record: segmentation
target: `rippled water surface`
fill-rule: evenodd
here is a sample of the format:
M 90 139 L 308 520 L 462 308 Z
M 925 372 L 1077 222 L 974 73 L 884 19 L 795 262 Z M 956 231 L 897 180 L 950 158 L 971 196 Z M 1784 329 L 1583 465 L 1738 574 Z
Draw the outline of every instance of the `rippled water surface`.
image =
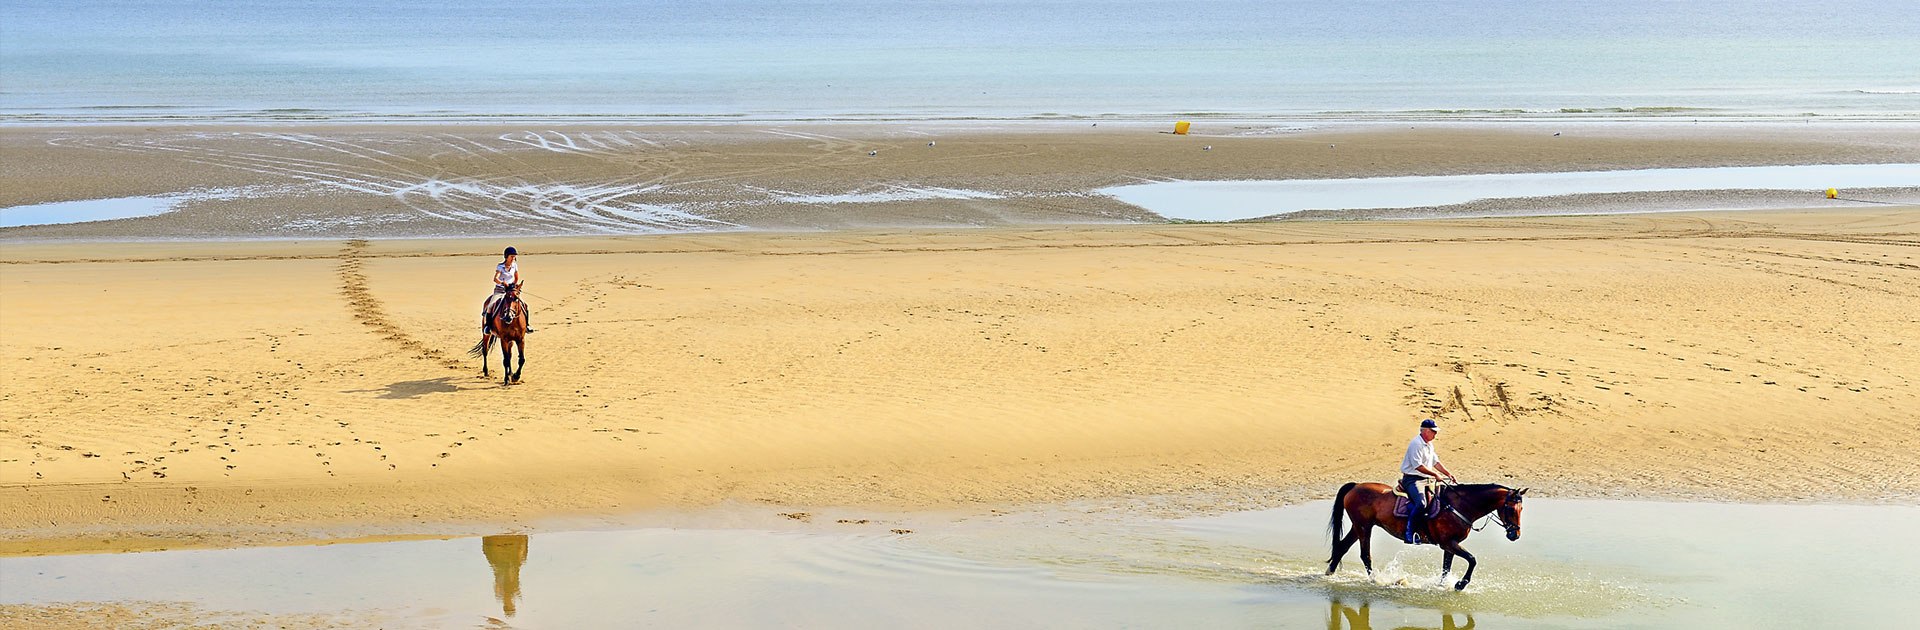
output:
M 1077 515 L 1029 515 L 967 521 L 904 534 L 858 525 L 785 532 L 720 529 L 649 529 L 575 532 L 411 542 L 0 559 L 0 604 L 133 600 L 193 602 L 208 610 L 283 613 L 377 611 L 394 624 L 544 628 L 595 627 L 860 627 L 1607 628 L 1902 627 L 1920 612 L 1920 542 L 1920 506 L 1769 506 L 1540 499 L 1528 501 L 1521 541 L 1508 543 L 1495 527 L 1466 541 L 1482 562 L 1469 589 L 1457 593 L 1437 582 L 1438 550 L 1409 547 L 1375 535 L 1377 575 L 1362 574 L 1356 549 L 1338 575 L 1325 577 L 1327 503 L 1172 522 Z
M 1920 16 L 1908 2 L 1876 0 L 1614 0 L 1610 2 L 1313 0 L 979 0 L 968 2 L 909 0 L 413 1 L 10 0 L 0 4 L 0 64 L 7 72 L 0 121 L 139 121 L 495 118 L 502 115 L 751 118 L 1045 117 L 1183 114 L 1365 116 L 1818 116 L 1910 120 L 1920 111 Z

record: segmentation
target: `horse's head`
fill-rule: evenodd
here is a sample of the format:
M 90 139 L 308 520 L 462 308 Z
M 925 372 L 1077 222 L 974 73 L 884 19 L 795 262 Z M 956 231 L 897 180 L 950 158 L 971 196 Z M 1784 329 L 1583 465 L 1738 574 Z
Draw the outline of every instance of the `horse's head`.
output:
M 509 284 L 507 288 L 507 295 L 512 298 L 518 298 L 520 294 L 520 283 Z
M 1520 537 L 1521 523 L 1522 501 L 1527 489 L 1514 490 L 1508 489 L 1507 495 L 1497 510 L 1498 516 L 1506 531 L 1507 536 L 1510 541 L 1515 541 Z

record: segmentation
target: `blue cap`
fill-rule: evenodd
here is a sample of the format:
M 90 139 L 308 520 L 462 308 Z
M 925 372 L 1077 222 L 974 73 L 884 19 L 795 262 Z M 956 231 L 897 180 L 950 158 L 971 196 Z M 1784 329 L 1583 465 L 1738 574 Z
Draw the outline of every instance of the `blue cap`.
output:
M 1423 429 L 1430 429 L 1438 431 L 1437 423 L 1431 419 L 1423 420 L 1420 426 Z
M 517 250 L 513 247 L 507 247 L 504 252 L 504 255 L 509 256 L 517 255 Z

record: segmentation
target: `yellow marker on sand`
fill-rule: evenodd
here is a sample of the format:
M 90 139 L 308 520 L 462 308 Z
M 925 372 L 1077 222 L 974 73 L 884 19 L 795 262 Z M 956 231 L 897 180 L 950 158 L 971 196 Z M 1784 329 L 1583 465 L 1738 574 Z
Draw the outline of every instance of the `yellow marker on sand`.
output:
M 1830 188 L 1826 190 L 1826 197 L 1830 199 L 1837 199 L 1838 192 L 1836 188 Z
M 1178 135 L 1187 135 L 1190 128 L 1190 123 L 1186 121 L 1179 121 L 1175 123 L 1174 133 Z

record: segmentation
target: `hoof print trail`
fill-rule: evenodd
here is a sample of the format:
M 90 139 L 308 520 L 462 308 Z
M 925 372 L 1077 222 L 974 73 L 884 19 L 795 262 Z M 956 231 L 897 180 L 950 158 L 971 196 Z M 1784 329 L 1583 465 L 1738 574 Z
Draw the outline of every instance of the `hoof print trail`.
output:
M 371 294 L 368 288 L 361 257 L 368 245 L 365 239 L 354 239 L 347 242 L 340 255 L 342 261 L 337 269 L 341 279 L 340 293 L 357 319 L 379 337 L 397 344 L 411 352 L 415 358 L 437 362 L 449 369 L 462 369 L 464 364 L 412 338 L 390 322 L 380 304 Z

